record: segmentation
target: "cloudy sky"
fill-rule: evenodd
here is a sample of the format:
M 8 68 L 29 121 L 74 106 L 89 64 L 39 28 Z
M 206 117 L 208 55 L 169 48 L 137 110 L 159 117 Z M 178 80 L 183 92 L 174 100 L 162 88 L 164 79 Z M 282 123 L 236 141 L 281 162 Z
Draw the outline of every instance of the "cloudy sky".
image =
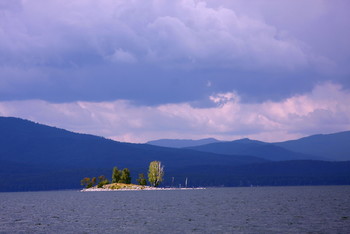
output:
M 209 0 L 205 1 L 187 0 L 172 1 L 152 0 L 10 0 L 0 0 L 0 116 L 14 116 L 78 132 L 94 134 L 121 141 L 140 142 L 162 138 L 198 139 L 208 137 L 230 140 L 246 137 L 267 141 L 281 141 L 321 133 L 328 133 L 350 130 L 350 2 L 346 0 Z

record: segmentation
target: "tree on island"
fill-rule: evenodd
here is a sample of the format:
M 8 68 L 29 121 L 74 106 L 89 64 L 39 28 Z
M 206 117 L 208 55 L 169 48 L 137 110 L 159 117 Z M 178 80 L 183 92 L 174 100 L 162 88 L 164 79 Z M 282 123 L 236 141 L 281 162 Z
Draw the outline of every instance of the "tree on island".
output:
M 164 165 L 163 167 L 160 161 L 152 161 L 149 166 L 148 179 L 152 187 L 158 187 L 161 182 L 163 181 L 164 171 Z
M 97 181 L 97 180 L 96 176 L 95 178 L 94 176 L 91 180 L 92 184 L 93 187 L 96 183 Z
M 120 179 L 120 172 L 117 167 L 115 167 L 113 168 L 112 179 L 112 183 L 118 183 Z
M 130 172 L 128 168 L 124 168 L 122 171 L 119 182 L 120 183 L 130 184 L 131 182 Z
M 108 178 L 107 180 L 106 177 L 103 175 L 102 175 L 98 177 L 99 181 L 98 185 L 97 186 L 98 188 L 102 188 L 103 186 L 104 185 L 109 184 Z
M 147 185 L 147 181 L 145 177 L 144 173 L 140 173 L 139 176 L 139 178 L 137 180 L 140 186 L 141 185 Z
M 85 177 L 85 178 L 81 180 L 81 185 L 85 186 L 86 188 L 90 188 L 96 185 L 97 180 L 96 177 L 94 177 L 90 179 L 89 177 Z
M 81 185 L 86 186 L 84 187 L 89 188 L 93 186 L 90 178 L 88 177 L 86 177 L 81 180 Z

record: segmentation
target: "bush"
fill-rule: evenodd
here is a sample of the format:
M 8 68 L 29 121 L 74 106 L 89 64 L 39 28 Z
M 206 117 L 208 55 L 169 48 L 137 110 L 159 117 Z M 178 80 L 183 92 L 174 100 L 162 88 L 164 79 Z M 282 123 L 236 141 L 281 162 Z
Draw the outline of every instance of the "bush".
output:
M 109 182 L 106 178 L 105 180 L 100 181 L 97 186 L 98 188 L 102 188 L 104 185 L 109 184 Z

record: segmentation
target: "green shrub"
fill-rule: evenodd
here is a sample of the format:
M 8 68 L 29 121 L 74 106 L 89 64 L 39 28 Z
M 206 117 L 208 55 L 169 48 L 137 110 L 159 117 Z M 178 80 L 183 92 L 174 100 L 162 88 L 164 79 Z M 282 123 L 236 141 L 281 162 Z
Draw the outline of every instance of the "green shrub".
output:
M 104 185 L 109 184 L 109 182 L 106 178 L 105 180 L 100 181 L 97 186 L 98 188 L 102 188 Z

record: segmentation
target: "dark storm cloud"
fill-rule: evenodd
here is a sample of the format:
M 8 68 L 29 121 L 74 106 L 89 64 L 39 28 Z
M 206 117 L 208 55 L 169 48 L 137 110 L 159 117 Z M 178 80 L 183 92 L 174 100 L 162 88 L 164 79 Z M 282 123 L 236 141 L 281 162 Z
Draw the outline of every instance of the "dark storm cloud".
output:
M 293 9 L 302 9 L 302 2 L 292 3 L 285 1 L 286 7 L 280 4 L 275 4 L 273 12 L 260 4 L 248 5 L 240 1 L 232 3 L 216 1 L 215 6 L 212 2 L 190 1 L 163 2 L 159 1 L 49 1 L 38 0 L 34 1 L 0 1 L 1 18 L 0 23 L 0 100 L 42 99 L 54 102 L 64 102 L 80 100 L 91 101 L 108 101 L 122 99 L 130 100 L 136 103 L 151 105 L 165 103 L 190 102 L 199 103 L 213 93 L 237 91 L 245 101 L 261 101 L 269 99 L 276 100 L 310 90 L 314 85 L 327 80 L 340 83 L 347 88 L 349 84 L 349 71 L 345 64 L 349 57 L 349 49 L 343 49 L 350 31 L 346 27 L 348 17 L 343 7 L 338 8 L 322 1 L 305 2 L 311 10 L 304 9 L 300 16 L 304 21 L 292 21 L 282 15 L 280 21 L 273 14 L 287 7 Z M 326 21 L 330 14 L 337 14 L 326 28 L 336 25 L 331 31 L 334 37 L 328 35 L 323 27 L 310 27 Z M 313 44 L 313 33 L 320 36 L 321 40 Z M 327 34 L 327 42 L 321 38 Z M 338 32 L 344 39 L 338 39 Z M 308 28 L 312 33 L 305 32 Z M 345 1 L 338 2 L 344 5 Z

